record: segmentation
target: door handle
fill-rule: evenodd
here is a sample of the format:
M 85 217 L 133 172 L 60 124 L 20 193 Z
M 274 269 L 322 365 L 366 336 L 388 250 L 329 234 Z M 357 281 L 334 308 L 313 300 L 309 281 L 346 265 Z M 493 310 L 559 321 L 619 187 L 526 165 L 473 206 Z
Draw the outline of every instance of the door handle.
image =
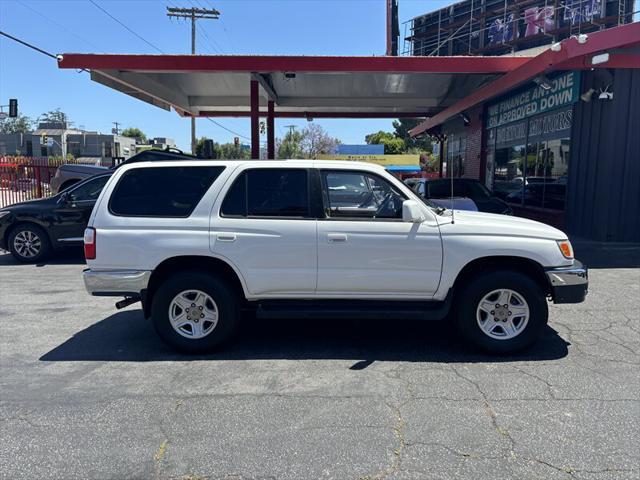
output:
M 327 236 L 329 242 L 338 243 L 342 243 L 346 242 L 348 238 L 346 234 L 333 233 L 329 233 Z
M 234 242 L 236 239 L 236 235 L 232 233 L 218 233 L 216 237 L 218 241 L 227 242 Z

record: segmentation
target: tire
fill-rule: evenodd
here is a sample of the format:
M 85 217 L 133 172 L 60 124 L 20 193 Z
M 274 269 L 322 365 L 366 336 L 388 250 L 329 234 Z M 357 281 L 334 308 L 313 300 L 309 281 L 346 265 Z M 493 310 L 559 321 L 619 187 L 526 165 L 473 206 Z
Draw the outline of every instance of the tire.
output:
M 532 278 L 520 272 L 507 270 L 495 270 L 472 279 L 462 287 L 458 299 L 455 318 L 456 327 L 463 338 L 472 345 L 487 352 L 498 354 L 512 353 L 528 348 L 538 340 L 548 322 L 548 307 L 545 292 Z
M 187 353 L 203 353 L 212 351 L 230 338 L 234 332 L 239 321 L 240 311 L 238 294 L 230 287 L 226 281 L 218 276 L 196 271 L 182 272 L 170 277 L 162 283 L 153 296 L 151 308 L 151 318 L 156 331 L 164 342 L 176 350 Z M 217 312 L 214 323 L 213 311 Z M 197 312 L 192 318 L 193 312 Z
M 32 224 L 21 224 L 14 228 L 11 232 L 8 238 L 8 246 L 11 253 L 16 260 L 23 263 L 37 263 L 47 258 L 51 252 L 51 245 L 47 234 L 43 229 L 36 225 Z

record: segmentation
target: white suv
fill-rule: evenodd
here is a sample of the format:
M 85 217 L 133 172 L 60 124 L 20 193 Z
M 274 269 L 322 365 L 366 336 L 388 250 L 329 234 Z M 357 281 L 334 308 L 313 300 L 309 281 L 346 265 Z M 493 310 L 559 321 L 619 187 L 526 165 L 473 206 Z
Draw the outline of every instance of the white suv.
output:
M 328 161 L 182 161 L 132 163 L 117 170 L 104 188 L 91 215 L 84 239 L 88 269 L 83 272 L 86 289 L 93 295 L 124 296 L 119 307 L 141 300 L 145 317 L 150 317 L 161 338 L 179 350 L 194 352 L 208 351 L 230 337 L 243 309 L 252 308 L 259 317 L 362 317 L 441 319 L 450 314 L 464 338 L 483 349 L 495 352 L 512 352 L 533 344 L 548 321 L 547 297 L 558 303 L 576 303 L 584 300 L 588 284 L 586 268 L 575 259 L 565 233 L 541 223 L 507 216 L 449 210 L 427 203 L 381 167 L 364 163 Z

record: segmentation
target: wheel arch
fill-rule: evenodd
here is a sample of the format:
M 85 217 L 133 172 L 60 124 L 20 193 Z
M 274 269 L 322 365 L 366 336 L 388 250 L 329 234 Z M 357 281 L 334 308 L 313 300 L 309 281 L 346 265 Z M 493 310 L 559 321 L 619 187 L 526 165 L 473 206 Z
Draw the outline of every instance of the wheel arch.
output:
M 470 279 L 482 273 L 494 270 L 509 270 L 523 273 L 533 279 L 542 289 L 547 296 L 552 295 L 552 289 L 546 276 L 543 266 L 534 260 L 525 257 L 513 256 L 488 256 L 477 258 L 469 262 L 461 269 L 456 278 L 454 284 L 454 293 Z
M 143 306 L 145 318 L 150 317 L 153 298 L 155 293 L 164 280 L 179 272 L 188 271 L 196 271 L 210 273 L 215 273 L 227 280 L 232 287 L 242 299 L 246 299 L 246 288 L 239 273 L 226 261 L 216 257 L 193 255 L 186 255 L 184 256 L 175 256 L 164 260 L 154 269 L 149 281 L 148 286 L 143 296 Z

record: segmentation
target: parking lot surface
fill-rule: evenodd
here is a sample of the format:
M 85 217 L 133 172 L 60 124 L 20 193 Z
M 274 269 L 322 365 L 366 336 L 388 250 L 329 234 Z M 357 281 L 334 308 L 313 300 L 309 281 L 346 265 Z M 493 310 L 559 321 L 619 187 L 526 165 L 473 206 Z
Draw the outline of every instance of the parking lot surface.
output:
M 82 257 L 74 254 L 43 265 L 17 265 L 7 254 L 0 257 L 0 477 L 8 479 L 356 479 L 447 479 L 451 478 L 532 479 L 637 479 L 640 474 L 640 273 L 637 249 L 594 249 L 588 299 L 584 304 L 550 306 L 550 323 L 541 342 L 522 355 L 499 358 L 472 352 L 458 341 L 445 323 L 420 323 L 392 319 L 382 322 L 342 320 L 259 321 L 247 318 L 235 342 L 216 354 L 196 358 L 176 354 L 161 343 L 149 322 L 144 320 L 138 305 L 116 312 L 113 299 L 89 297 L 81 284 Z

